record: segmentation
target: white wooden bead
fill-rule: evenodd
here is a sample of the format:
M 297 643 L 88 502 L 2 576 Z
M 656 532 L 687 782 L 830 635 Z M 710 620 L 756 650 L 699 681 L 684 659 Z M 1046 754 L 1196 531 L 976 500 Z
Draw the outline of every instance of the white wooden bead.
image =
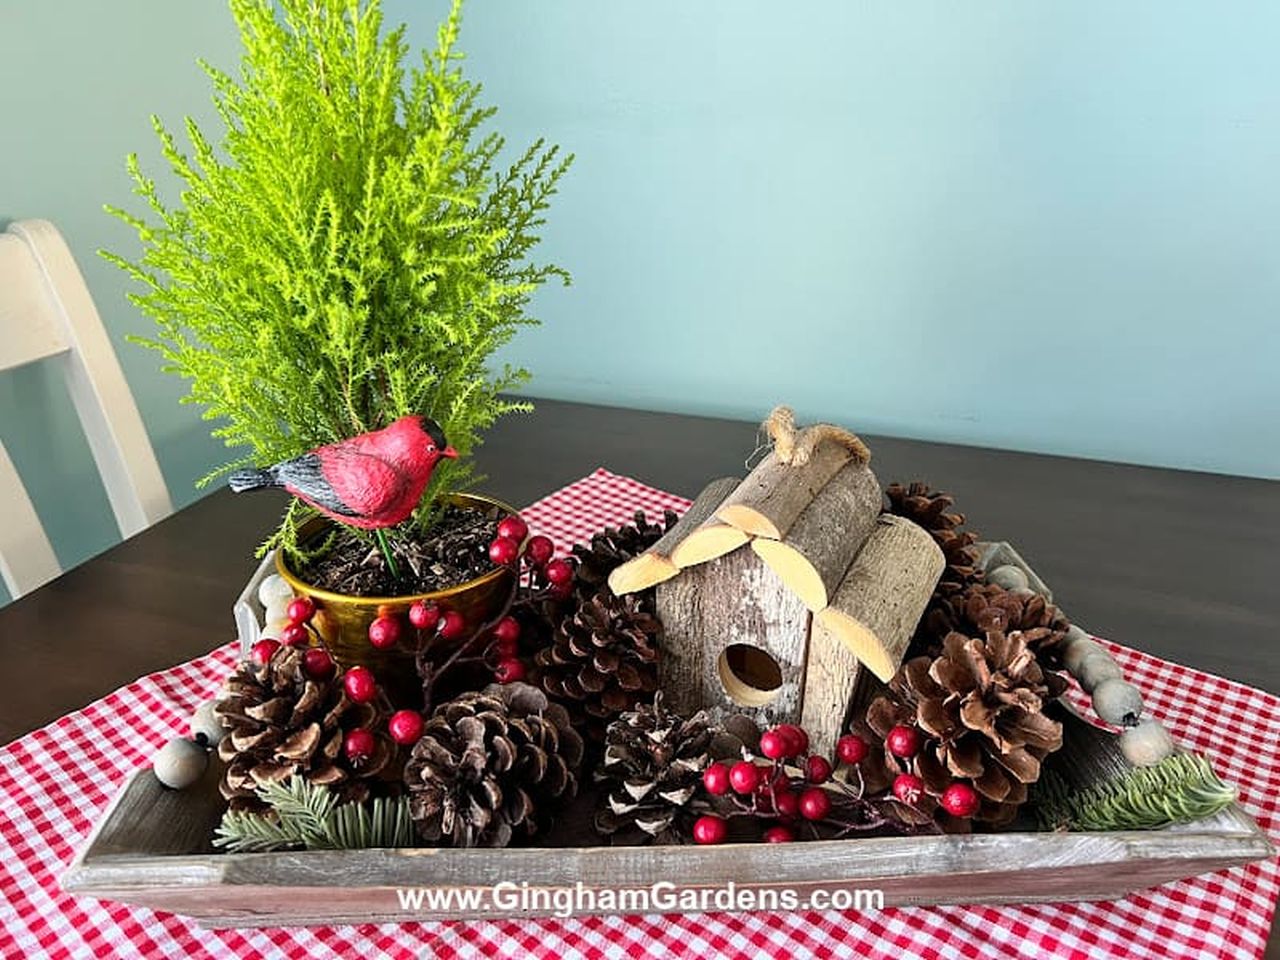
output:
M 258 599 L 265 609 L 277 604 L 285 605 L 293 598 L 293 590 L 286 581 L 278 574 L 271 574 L 260 583 L 258 591 Z
M 1119 741 L 1120 748 L 1128 761 L 1136 766 L 1152 766 L 1174 753 L 1177 747 L 1168 731 L 1156 720 L 1147 720 L 1122 732 Z
M 1092 705 L 1095 712 L 1105 723 L 1131 725 L 1137 722 L 1143 711 L 1143 703 L 1141 692 L 1134 686 L 1120 679 L 1109 679 L 1102 682 L 1092 691 Z
M 279 638 L 281 632 L 289 623 L 286 617 L 281 619 L 270 619 L 265 623 L 262 636 L 265 638 Z
M 287 612 L 290 600 L 272 604 L 265 609 L 264 622 L 270 622 L 287 619 Z
M 1119 667 L 1111 656 L 1104 649 L 1088 655 L 1080 662 L 1078 671 L 1075 675 L 1084 691 L 1092 693 L 1103 681 L 1114 679 L 1123 679 L 1123 675 Z
M 1086 636 L 1077 639 L 1068 639 L 1062 655 L 1064 665 L 1070 674 L 1078 678 L 1081 665 L 1084 659 L 1092 655 L 1107 653 L 1097 642 Z
M 1010 591 L 1028 588 L 1029 584 L 1028 577 L 1022 569 L 1009 563 L 995 568 L 986 574 L 987 581 Z
M 184 789 L 199 781 L 207 768 L 209 763 L 207 751 L 196 743 L 184 738 L 174 738 L 157 752 L 153 760 L 153 770 L 158 780 L 164 785 L 173 789 Z
M 215 701 L 205 701 L 193 714 L 189 722 L 189 729 L 190 737 L 198 742 L 203 738 L 204 745 L 208 747 L 216 747 L 226 733 L 214 712 Z

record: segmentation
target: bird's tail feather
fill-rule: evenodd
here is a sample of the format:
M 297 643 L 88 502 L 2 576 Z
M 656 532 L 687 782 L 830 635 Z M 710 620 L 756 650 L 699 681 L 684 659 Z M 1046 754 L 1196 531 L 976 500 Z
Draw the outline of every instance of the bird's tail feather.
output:
M 244 469 L 233 472 L 228 479 L 228 484 L 232 491 L 237 493 L 250 490 L 279 486 L 280 482 L 274 468 L 266 469 Z

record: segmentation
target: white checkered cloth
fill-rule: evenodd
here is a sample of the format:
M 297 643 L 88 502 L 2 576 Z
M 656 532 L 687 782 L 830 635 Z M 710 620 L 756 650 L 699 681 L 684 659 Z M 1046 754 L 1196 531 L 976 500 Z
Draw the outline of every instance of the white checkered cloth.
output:
M 0 957 L 317 957 L 416 958 L 432 954 L 446 957 L 637 958 L 655 953 L 704 956 L 919 956 L 932 958 L 1087 957 L 1153 958 L 1259 958 L 1264 951 L 1280 881 L 1275 860 L 1166 885 L 1111 902 L 1001 907 L 892 908 L 878 913 L 805 912 L 613 917 L 211 931 L 183 917 L 62 894 L 56 881 L 123 780 L 166 740 L 183 732 L 193 707 L 214 695 L 235 660 L 235 644 L 227 644 L 208 655 L 149 676 L 0 749 Z M 1208 754 L 1220 775 L 1240 786 L 1243 805 L 1275 839 L 1280 805 L 1280 699 L 1256 690 L 1109 643 L 1127 677 L 1143 689 L 1148 705 L 1182 743 Z M 533 530 L 548 534 L 562 546 L 586 539 L 601 527 L 626 522 L 637 508 L 657 519 L 664 508 L 683 510 L 689 502 L 601 469 L 523 511 Z

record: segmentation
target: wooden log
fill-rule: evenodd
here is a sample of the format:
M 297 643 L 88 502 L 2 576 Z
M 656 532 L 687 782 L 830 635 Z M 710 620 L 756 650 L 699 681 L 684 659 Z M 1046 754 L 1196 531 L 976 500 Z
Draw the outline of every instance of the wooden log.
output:
M 680 568 L 672 559 L 673 551 L 716 510 L 719 505 L 740 482 L 740 478 L 724 477 L 709 482 L 674 526 L 646 551 L 616 568 L 608 577 L 608 585 L 617 596 L 646 589 L 672 577 Z
M 825 608 L 855 556 L 875 527 L 882 505 L 882 493 L 877 479 L 866 464 L 850 461 L 826 484 L 805 508 L 781 541 L 758 537 L 751 546 L 814 613 Z
M 898 516 L 882 515 L 835 591 L 830 607 L 817 614 L 813 644 L 839 642 L 881 680 L 888 681 L 895 672 L 945 565 L 942 552 L 930 534 L 915 524 Z
M 712 516 L 707 518 L 674 549 L 670 558 L 678 570 L 704 563 L 732 552 L 750 541 L 751 535 Z
M 665 627 L 660 684 L 669 705 L 683 716 L 707 708 L 717 719 L 732 713 L 746 713 L 762 726 L 798 722 L 810 619 L 808 609 L 751 550 L 742 550 L 687 569 L 656 587 L 656 610 Z
M 749 534 L 777 540 L 783 537 L 808 504 L 827 483 L 855 455 L 847 446 L 827 441 L 819 445 L 804 464 L 785 463 L 775 451 L 764 458 L 729 496 L 716 512 L 718 519 Z

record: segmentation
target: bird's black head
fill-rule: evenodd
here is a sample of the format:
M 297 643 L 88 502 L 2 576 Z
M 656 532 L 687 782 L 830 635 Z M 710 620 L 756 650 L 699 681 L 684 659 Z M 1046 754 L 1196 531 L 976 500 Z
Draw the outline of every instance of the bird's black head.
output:
M 422 415 L 417 418 L 423 433 L 427 436 L 429 445 L 429 452 L 442 457 L 457 458 L 457 452 L 449 445 L 442 429 L 436 421 L 428 416 Z

